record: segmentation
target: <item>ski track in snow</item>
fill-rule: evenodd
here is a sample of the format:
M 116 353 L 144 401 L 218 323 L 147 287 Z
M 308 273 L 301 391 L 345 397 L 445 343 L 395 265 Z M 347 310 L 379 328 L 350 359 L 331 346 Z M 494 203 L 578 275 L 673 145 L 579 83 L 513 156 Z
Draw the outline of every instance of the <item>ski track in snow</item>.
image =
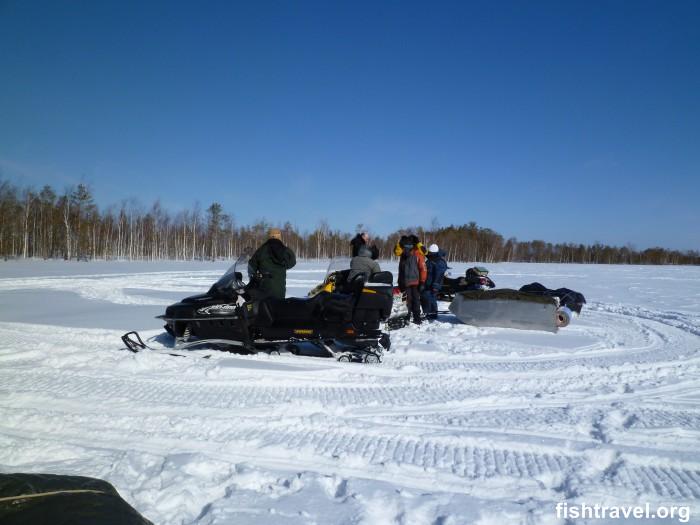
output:
M 436 323 L 392 332 L 392 350 L 378 366 L 346 364 L 323 358 L 283 356 L 240 356 L 201 349 L 184 358 L 155 353 L 132 354 L 123 349 L 118 337 L 129 327 L 77 328 L 33 323 L 30 311 L 25 322 L 3 322 L 0 309 L 0 472 L 25 471 L 91 475 L 109 480 L 131 504 L 155 523 L 558 523 L 553 509 L 557 501 L 592 504 L 673 504 L 691 506 L 691 523 L 700 523 L 700 270 L 693 268 L 666 268 L 506 264 L 491 266 L 498 286 L 516 286 L 538 280 L 551 287 L 566 286 L 583 291 L 590 300 L 581 317 L 557 334 L 464 326 L 445 315 Z M 166 305 L 180 295 L 204 292 L 225 268 L 192 267 L 160 272 L 158 262 L 129 273 L 127 264 L 112 272 L 109 263 L 86 265 L 60 275 L 35 262 L 31 272 L 0 268 L 0 293 L 61 292 L 118 305 Z M 323 263 L 303 262 L 289 275 L 288 288 L 301 294 L 322 279 Z M 154 338 L 162 333 L 156 321 L 143 335 Z

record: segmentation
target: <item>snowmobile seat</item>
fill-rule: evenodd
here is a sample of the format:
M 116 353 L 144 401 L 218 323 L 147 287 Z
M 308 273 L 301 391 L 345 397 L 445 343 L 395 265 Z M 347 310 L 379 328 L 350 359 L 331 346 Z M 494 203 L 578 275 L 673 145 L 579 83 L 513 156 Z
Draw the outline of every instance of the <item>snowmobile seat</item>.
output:
M 376 272 L 372 274 L 368 280 L 368 283 L 375 283 L 380 284 L 393 285 L 393 276 L 391 272 L 387 271 L 379 271 L 381 272 Z
M 269 298 L 264 300 L 260 308 L 268 310 L 271 323 L 285 325 L 290 324 L 294 325 L 332 320 L 345 321 L 350 319 L 352 310 L 351 296 L 336 293 L 322 292 L 311 298 L 291 298 L 281 299 Z
M 335 291 L 341 293 L 347 293 L 346 288 L 348 284 L 347 279 L 351 270 L 347 268 L 346 270 L 342 270 L 335 273 Z
M 363 289 L 367 281 L 367 277 L 365 273 L 361 273 L 356 275 L 353 279 L 346 283 L 345 288 L 345 292 L 353 296 L 357 301 L 360 297 Z

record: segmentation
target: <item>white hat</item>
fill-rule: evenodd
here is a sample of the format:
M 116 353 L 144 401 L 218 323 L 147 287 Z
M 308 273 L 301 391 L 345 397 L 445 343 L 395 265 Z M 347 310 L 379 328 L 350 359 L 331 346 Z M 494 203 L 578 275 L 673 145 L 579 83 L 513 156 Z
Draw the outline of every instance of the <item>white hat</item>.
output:
M 429 253 L 437 253 L 439 250 L 439 248 L 437 244 L 431 244 L 428 250 Z

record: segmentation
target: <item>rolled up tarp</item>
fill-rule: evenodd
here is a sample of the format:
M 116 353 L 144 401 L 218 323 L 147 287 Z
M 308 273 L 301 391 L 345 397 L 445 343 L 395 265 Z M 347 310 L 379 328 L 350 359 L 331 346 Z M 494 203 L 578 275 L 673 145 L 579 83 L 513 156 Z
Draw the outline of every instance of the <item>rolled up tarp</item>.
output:
M 498 289 L 496 290 L 478 290 L 458 292 L 450 306 L 450 311 L 463 323 L 476 326 L 512 328 L 530 330 L 542 330 L 556 333 L 558 328 L 557 323 L 557 309 L 559 304 L 557 299 L 552 297 L 530 294 L 510 289 Z
M 557 323 L 558 327 L 562 328 L 568 326 L 573 318 L 573 314 L 572 310 L 565 306 L 561 306 L 557 311 Z

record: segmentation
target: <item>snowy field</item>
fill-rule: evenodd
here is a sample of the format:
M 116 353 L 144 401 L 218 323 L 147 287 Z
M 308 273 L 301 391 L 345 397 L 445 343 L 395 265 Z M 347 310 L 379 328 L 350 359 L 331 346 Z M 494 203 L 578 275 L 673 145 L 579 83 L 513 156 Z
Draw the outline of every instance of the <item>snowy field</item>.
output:
M 226 269 L 227 263 L 85 263 L 0 261 L 0 472 L 40 472 L 94 476 L 110 481 L 128 502 L 156 524 L 377 523 L 460 524 L 640 523 L 635 519 L 557 520 L 555 504 L 690 506 L 690 523 L 700 523 L 700 268 L 527 264 L 495 264 L 488 266 L 498 287 L 517 287 L 537 280 L 551 288 L 566 286 L 583 292 L 589 302 L 580 318 L 557 334 L 468 327 L 445 314 L 435 323 L 392 332 L 393 348 L 381 365 L 346 364 L 323 358 L 263 355 L 250 357 L 200 350 L 187 357 L 125 351 L 118 336 L 133 328 L 154 339 L 163 333 L 158 316 L 167 304 L 205 290 Z M 302 262 L 288 274 L 288 295 L 303 295 L 324 277 L 325 262 Z M 167 338 L 159 337 L 150 344 L 162 347 Z M 654 523 L 683 523 L 675 517 Z M 468 265 L 460 264 L 452 272 L 461 274 Z

